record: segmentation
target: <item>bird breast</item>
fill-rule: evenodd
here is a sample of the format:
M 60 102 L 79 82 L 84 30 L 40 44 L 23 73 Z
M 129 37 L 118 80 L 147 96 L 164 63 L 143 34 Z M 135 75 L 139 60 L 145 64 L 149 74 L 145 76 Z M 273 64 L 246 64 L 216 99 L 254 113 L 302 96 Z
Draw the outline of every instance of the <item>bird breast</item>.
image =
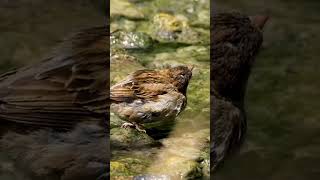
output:
M 172 120 L 185 108 L 186 102 L 186 97 L 181 93 L 173 91 L 162 95 L 158 95 L 156 99 L 146 100 L 137 99 L 129 103 L 127 102 L 115 103 L 111 104 L 111 110 L 123 119 L 132 122 L 140 123 L 144 124 L 145 123 L 149 123 L 159 121 L 167 121 Z

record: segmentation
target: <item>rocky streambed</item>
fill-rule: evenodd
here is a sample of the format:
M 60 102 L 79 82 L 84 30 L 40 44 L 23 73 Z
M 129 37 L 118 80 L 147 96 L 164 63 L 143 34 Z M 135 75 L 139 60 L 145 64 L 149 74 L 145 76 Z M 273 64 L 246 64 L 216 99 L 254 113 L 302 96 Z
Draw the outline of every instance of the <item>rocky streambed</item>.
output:
M 163 128 L 164 131 L 157 131 L 145 134 L 134 129 L 127 129 L 119 128 L 124 121 L 111 112 L 111 123 L 110 140 L 112 152 L 110 165 L 111 179 L 140 179 L 145 178 L 170 179 L 209 179 L 209 153 L 210 131 L 209 127 L 210 121 L 210 51 L 210 21 L 209 0 L 190 0 L 178 1 L 156 0 L 149 1 L 145 0 L 125 0 L 115 1 L 111 0 L 111 50 L 110 54 L 111 72 L 111 85 L 115 84 L 134 71 L 142 69 L 158 69 L 169 66 L 194 64 L 193 76 L 187 90 L 188 103 L 186 108 L 178 117 L 172 125 Z M 157 123 L 151 126 L 157 127 Z

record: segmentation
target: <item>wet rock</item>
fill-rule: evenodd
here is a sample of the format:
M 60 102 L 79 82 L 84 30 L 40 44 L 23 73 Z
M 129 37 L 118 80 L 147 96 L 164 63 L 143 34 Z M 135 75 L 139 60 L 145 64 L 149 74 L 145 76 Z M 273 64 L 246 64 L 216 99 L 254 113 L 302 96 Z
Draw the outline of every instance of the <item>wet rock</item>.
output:
M 158 14 L 153 17 L 154 35 L 160 40 L 169 41 L 173 41 L 178 39 L 179 32 L 180 34 L 185 26 L 187 26 L 185 21 L 180 20 L 174 16 L 169 14 L 161 13 Z
M 201 43 L 200 33 L 191 28 L 188 24 L 188 20 L 185 16 L 181 15 L 173 15 L 165 13 L 158 13 L 153 17 L 152 32 L 153 37 L 161 42 L 173 42 L 190 44 L 194 44 Z
M 135 31 L 137 27 L 136 22 L 131 20 L 126 19 L 122 18 L 124 19 L 120 19 L 117 21 L 112 21 L 110 24 L 110 31 L 113 32 L 121 29 L 122 30 L 130 32 L 131 31 Z
M 151 159 L 148 153 L 152 152 L 152 148 L 160 144 L 146 134 L 130 128 L 126 129 L 117 127 L 119 128 L 112 128 L 110 132 L 110 140 L 112 152 L 112 158 L 110 164 L 110 170 L 112 179 L 128 179 L 130 176 L 138 174 L 145 171 L 149 164 Z
M 152 47 L 153 41 L 150 36 L 145 33 L 141 32 L 127 32 L 120 31 L 113 33 L 110 38 L 111 40 L 111 45 L 114 47 L 116 47 L 128 50 L 144 50 L 148 49 Z
M 171 177 L 173 179 L 194 179 L 202 177 L 202 174 L 201 169 L 198 162 L 190 160 L 187 160 L 187 161 L 183 158 L 176 156 L 172 156 L 172 157 L 165 159 L 164 164 L 160 165 L 157 167 L 152 167 L 149 171 L 153 172 L 150 174 L 160 174 L 158 175 L 164 174 Z M 169 170 L 166 166 L 161 166 L 165 164 L 174 164 L 174 167 L 171 165 Z
M 205 64 L 209 62 L 210 60 L 209 56 L 210 52 L 208 47 L 202 46 L 190 46 L 186 47 L 182 47 L 173 52 L 164 52 L 156 54 L 154 58 L 149 60 L 152 61 L 149 65 L 151 67 L 161 68 L 169 66 L 175 66 L 189 64 L 198 65 L 200 66 Z M 197 74 L 197 66 L 193 71 L 193 75 Z
M 202 10 L 197 13 L 197 17 L 196 20 L 191 23 L 192 26 L 196 26 L 206 28 L 210 28 L 210 11 L 206 9 L 204 10 Z
M 112 179 L 132 179 L 132 176 L 139 173 L 140 172 L 144 171 L 146 167 L 147 167 L 151 160 L 152 159 L 148 159 L 148 157 L 143 157 L 139 156 L 141 157 L 121 157 L 116 160 L 111 161 L 110 164 L 110 170 Z
M 171 180 L 172 178 L 170 176 L 166 175 L 138 175 L 140 176 L 136 176 L 132 179 L 135 180 Z
M 185 133 L 181 135 L 171 137 L 161 140 L 163 147 L 157 157 L 153 164 L 149 167 L 148 171 L 152 174 L 164 174 L 169 175 L 173 177 L 179 177 L 185 179 L 194 179 L 199 178 L 204 176 L 204 172 L 208 171 L 210 170 L 206 167 L 206 163 L 208 164 L 209 158 L 208 160 L 209 155 L 207 154 L 209 151 L 209 142 L 208 137 L 209 129 L 204 129 L 195 132 Z
M 202 170 L 203 179 L 210 179 L 210 147 L 209 143 L 210 141 L 209 137 L 208 137 L 206 145 L 201 152 L 200 157 L 199 155 L 199 160 L 200 166 Z
M 110 168 L 111 176 L 113 176 L 113 174 L 119 175 L 117 174 L 123 174 L 125 175 L 130 174 L 129 168 L 127 167 L 125 163 L 115 161 L 111 161 L 113 162 L 110 162 Z
M 110 129 L 114 128 L 121 127 L 122 124 L 126 122 L 125 121 L 121 119 L 112 112 L 110 112 Z
M 159 143 L 145 133 L 144 132 L 140 132 L 135 129 L 131 128 L 121 128 L 121 125 L 126 122 L 124 121 L 117 116 L 112 112 L 110 114 L 110 129 L 111 127 L 110 135 L 110 139 L 111 147 L 113 147 L 115 151 L 119 149 L 127 148 L 140 147 L 149 147 L 159 145 Z
M 144 69 L 144 68 L 137 60 L 134 56 L 128 54 L 122 49 L 115 48 L 111 48 L 110 59 L 110 64 L 111 70 L 110 75 L 111 85 L 123 79 L 129 74 L 140 69 Z
M 140 19 L 144 18 L 144 14 L 137 8 L 136 9 L 135 5 L 126 0 L 111 0 L 110 3 L 111 4 L 110 11 L 110 15 L 111 19 L 113 19 L 120 16 L 121 17 L 126 17 L 132 19 Z
M 124 129 L 126 128 L 112 128 L 110 132 L 110 139 L 112 146 L 123 147 L 145 147 L 154 145 L 158 144 L 157 142 L 145 133 L 137 131 L 137 130 L 130 128 Z

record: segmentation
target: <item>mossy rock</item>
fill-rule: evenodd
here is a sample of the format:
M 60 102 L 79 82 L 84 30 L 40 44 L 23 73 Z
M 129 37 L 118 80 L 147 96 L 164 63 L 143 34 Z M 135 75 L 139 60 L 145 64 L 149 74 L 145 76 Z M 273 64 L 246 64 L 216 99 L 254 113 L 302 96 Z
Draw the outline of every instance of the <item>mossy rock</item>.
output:
M 154 39 L 156 39 L 161 42 L 174 42 L 188 44 L 197 44 L 202 43 L 204 39 L 202 39 L 203 37 L 202 33 L 193 28 L 189 26 L 188 22 L 188 18 L 182 15 L 175 15 L 164 13 L 157 13 L 153 18 L 151 29 L 151 33 Z
M 121 127 L 122 124 L 126 122 L 125 121 L 121 119 L 116 115 L 112 112 L 110 114 L 110 129 L 117 128 L 117 127 Z
M 128 128 L 112 128 L 110 132 L 110 138 L 111 146 L 120 147 L 148 147 L 158 144 L 155 140 L 146 134 L 147 133 L 137 131 L 136 129 Z
M 193 75 L 195 74 L 197 67 L 202 66 L 208 66 L 205 68 L 209 68 L 208 64 L 210 60 L 210 51 L 208 47 L 204 46 L 188 46 L 186 47 L 182 47 L 175 50 L 177 51 L 169 52 L 163 52 L 155 54 L 155 58 L 149 59 L 149 62 L 148 67 L 161 68 L 170 66 L 174 66 L 190 64 L 195 65 L 195 69 L 193 71 Z
M 123 178 L 121 179 L 129 178 L 133 178 L 131 177 L 142 172 L 146 169 L 150 162 L 150 159 L 143 158 L 139 157 L 140 158 L 123 157 L 125 158 L 120 158 L 116 160 L 112 160 L 110 163 L 110 167 L 111 177 L 113 176 L 117 176 Z
M 111 70 L 110 75 L 111 85 L 112 85 L 122 80 L 131 73 L 141 69 L 145 69 L 136 59 L 135 57 L 126 53 L 127 52 L 122 49 L 116 48 L 111 48 L 110 68 Z
M 133 4 L 126 0 L 111 0 L 110 3 L 110 15 L 111 19 L 114 19 L 118 17 L 126 17 L 132 19 L 140 19 L 144 18 L 144 14 Z
M 149 174 L 160 175 L 167 175 L 171 177 L 174 179 L 179 177 L 181 178 L 182 177 L 185 179 L 196 179 L 202 177 L 202 170 L 199 163 L 195 161 L 189 160 L 186 161 L 176 156 L 166 159 L 166 160 L 165 164 L 175 164 L 175 167 L 170 167 L 170 169 L 169 169 L 163 164 L 159 164 L 159 166 L 153 166 L 152 169 L 149 169 Z
M 112 34 L 110 40 L 111 38 L 111 46 L 128 50 L 146 50 L 151 48 L 153 44 L 153 41 L 151 37 L 145 33 L 141 32 L 131 32 L 117 31 Z

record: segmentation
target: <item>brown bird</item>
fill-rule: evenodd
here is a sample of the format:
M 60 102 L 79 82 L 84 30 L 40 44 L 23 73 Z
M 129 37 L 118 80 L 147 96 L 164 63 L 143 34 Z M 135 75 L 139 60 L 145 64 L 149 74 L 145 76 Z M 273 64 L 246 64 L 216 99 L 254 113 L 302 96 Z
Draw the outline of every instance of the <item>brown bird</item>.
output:
M 2 137 L 0 141 L 1 154 L 7 154 L 13 159 L 15 167 L 25 170 L 34 179 L 62 179 L 66 180 L 91 179 L 104 179 L 108 177 L 109 149 L 108 141 L 109 127 L 109 106 L 110 102 L 109 95 L 109 27 L 97 27 L 80 31 L 67 38 L 44 60 L 38 64 L 23 68 L 3 74 L 0 78 L 0 119 Z M 8 121 L 14 128 L 8 126 Z
M 84 121 L 103 121 L 108 111 L 109 85 L 109 63 L 108 59 L 109 53 L 109 33 L 107 27 L 99 27 L 81 31 L 64 40 L 60 46 L 41 63 L 9 72 L 0 76 L 0 121 L 9 121 L 31 126 L 40 127 L 69 128 L 73 127 L 76 123 Z
M 253 63 L 262 43 L 263 38 L 262 33 L 262 29 L 268 18 L 267 16 L 256 16 L 250 17 L 237 13 L 222 13 L 211 16 L 211 105 L 211 171 L 213 172 L 217 165 L 224 160 L 226 156 L 238 148 L 243 142 L 247 127 L 245 110 L 244 109 L 244 100 L 247 83 Z
M 158 70 L 140 70 L 135 72 L 117 84 L 111 87 L 110 98 L 115 102 L 111 104 L 111 110 L 121 118 L 129 122 L 123 124 L 122 127 L 134 126 L 137 130 L 146 132 L 142 124 L 146 124 L 154 122 L 161 122 L 166 123 L 174 118 L 185 108 L 187 101 L 186 93 L 189 80 L 191 79 L 193 66 L 178 66 L 170 68 Z

